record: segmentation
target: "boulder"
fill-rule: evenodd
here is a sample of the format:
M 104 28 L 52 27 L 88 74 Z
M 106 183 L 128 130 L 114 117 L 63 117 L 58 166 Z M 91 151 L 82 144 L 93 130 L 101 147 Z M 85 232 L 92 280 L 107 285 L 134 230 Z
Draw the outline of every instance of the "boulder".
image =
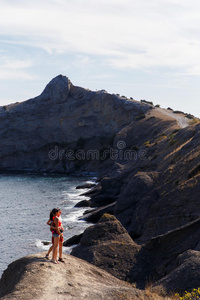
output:
M 80 185 L 75 188 L 78 189 L 86 189 L 91 188 L 96 186 L 96 184 L 92 183 L 85 183 L 87 184 Z
M 71 255 L 81 258 L 105 270 L 120 279 L 126 280 L 132 266 L 135 261 L 135 256 L 138 252 L 140 248 L 137 244 L 135 244 L 125 229 L 117 219 L 113 216 L 107 215 L 109 214 L 104 214 L 97 224 L 86 229 L 84 232 L 79 244 L 72 250 Z
M 105 206 L 102 206 L 102 207 L 90 210 L 85 211 L 82 217 L 79 218 L 82 220 L 84 220 L 88 222 L 97 223 L 100 219 L 105 213 L 112 215 L 114 215 L 114 213 L 116 202 L 109 204 Z
M 157 201 L 158 195 L 154 189 L 155 183 L 159 176 L 158 172 L 139 172 L 131 174 L 128 176 L 126 176 L 126 180 L 122 188 L 117 200 L 115 208 L 115 215 L 127 230 L 133 239 L 137 238 L 141 236 L 143 232 L 143 225 L 148 215 L 149 210 L 153 204 Z
M 200 218 L 188 224 L 159 236 L 153 238 L 143 245 L 135 258 L 135 261 L 130 272 L 129 277 L 131 282 L 136 282 L 139 288 L 145 288 L 148 282 L 151 282 L 158 286 L 162 284 L 165 289 L 169 291 L 178 290 L 184 291 L 187 288 L 197 287 L 197 276 L 196 270 L 198 269 L 199 261 L 199 251 L 195 250 L 198 248 L 200 231 Z M 194 269 L 194 281 L 192 280 L 192 276 L 190 275 L 192 264 L 193 266 L 197 261 L 197 265 Z M 179 270 L 184 270 L 184 276 Z M 181 276 L 185 278 L 181 283 Z M 191 281 L 186 284 L 187 278 Z M 173 285 L 169 284 L 173 281 Z M 188 256 L 189 254 L 193 255 Z
M 166 291 L 169 293 L 173 291 L 175 292 L 179 292 L 181 294 L 185 292 L 186 291 L 191 292 L 194 288 L 198 289 L 200 285 L 200 251 L 188 250 L 187 251 L 177 257 L 176 264 L 177 262 L 177 267 L 171 272 L 160 280 L 156 282 L 155 287 L 154 285 L 155 291 L 158 286 L 164 286 Z
M 91 201 L 89 200 L 82 200 L 78 202 L 74 207 L 91 207 Z
M 63 242 L 63 246 L 68 247 L 72 246 L 79 243 L 82 236 L 82 234 L 78 234 L 80 235 L 75 235 L 70 238 L 67 240 Z

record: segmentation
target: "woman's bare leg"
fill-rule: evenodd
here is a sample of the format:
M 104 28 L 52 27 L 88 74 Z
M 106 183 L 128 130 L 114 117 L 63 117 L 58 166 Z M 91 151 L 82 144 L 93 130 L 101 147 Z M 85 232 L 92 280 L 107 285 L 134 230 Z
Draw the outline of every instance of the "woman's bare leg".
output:
M 57 261 L 57 250 L 59 241 L 59 237 L 54 237 L 53 252 L 53 256 L 52 257 L 53 261 Z
M 53 244 L 52 244 L 48 251 L 47 255 L 48 257 L 50 253 L 53 249 Z
M 63 242 L 59 240 L 59 258 L 62 258 L 62 252 Z

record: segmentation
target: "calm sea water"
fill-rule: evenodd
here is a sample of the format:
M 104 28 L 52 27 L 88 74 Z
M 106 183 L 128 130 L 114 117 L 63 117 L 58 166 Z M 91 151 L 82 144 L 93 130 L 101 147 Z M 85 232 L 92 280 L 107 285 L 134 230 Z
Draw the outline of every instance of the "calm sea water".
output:
M 44 246 L 43 241 L 51 241 L 51 234 L 49 227 L 46 223 L 48 221 L 50 210 L 55 207 L 60 207 L 62 211 L 62 219 L 65 230 L 64 235 L 65 240 L 76 234 L 81 233 L 89 224 L 83 221 L 79 221 L 78 217 L 82 215 L 84 209 L 73 207 L 79 201 L 87 198 L 79 195 L 86 190 L 77 190 L 76 186 L 80 185 L 86 182 L 94 181 L 95 177 L 56 176 L 50 175 L 42 176 L 36 175 L 18 174 L 14 175 L 8 174 L 0 174 L 0 213 L 1 217 L 0 228 L 0 278 L 3 272 L 12 261 L 24 256 L 50 249 L 49 246 Z M 63 252 L 70 253 L 71 249 L 65 246 Z

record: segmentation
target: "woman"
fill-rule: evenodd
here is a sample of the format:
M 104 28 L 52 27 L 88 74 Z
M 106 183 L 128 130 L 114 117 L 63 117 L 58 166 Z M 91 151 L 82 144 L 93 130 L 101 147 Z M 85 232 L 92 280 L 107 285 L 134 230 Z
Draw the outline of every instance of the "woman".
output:
M 47 220 L 47 225 L 51 226 L 50 227 L 50 230 L 53 231 L 53 229 L 57 229 L 56 228 L 52 228 L 53 220 L 55 216 L 54 215 L 54 214 L 57 209 L 54 208 L 50 213 L 50 216 L 48 222 Z M 52 234 L 52 246 L 50 247 L 48 252 L 45 257 L 48 259 L 49 259 L 49 255 L 50 253 L 53 249 L 54 238 Z
M 59 244 L 59 257 L 58 261 L 63 262 L 64 262 L 63 258 L 62 257 L 62 250 L 64 238 L 63 237 L 63 233 L 62 235 L 61 237 L 60 235 Z M 62 213 L 61 209 L 57 208 L 58 210 L 58 214 L 60 229 L 60 231 L 62 234 L 64 230 L 62 223 L 61 214 Z
M 59 217 L 61 213 L 62 212 L 58 209 L 53 210 L 55 211 L 51 211 L 55 214 L 54 215 L 52 227 L 56 229 L 53 229 L 52 234 L 54 239 L 53 244 L 53 250 L 52 263 L 53 261 L 56 265 L 58 263 L 57 258 L 57 252 L 60 238 L 61 239 L 63 243 L 63 233 L 59 230 L 63 230 L 60 228 L 62 227 L 63 229 L 61 221 L 60 222 Z M 62 258 L 62 253 L 60 258 L 59 256 L 59 261 L 60 261 L 64 262 Z M 60 250 L 59 253 L 60 255 Z

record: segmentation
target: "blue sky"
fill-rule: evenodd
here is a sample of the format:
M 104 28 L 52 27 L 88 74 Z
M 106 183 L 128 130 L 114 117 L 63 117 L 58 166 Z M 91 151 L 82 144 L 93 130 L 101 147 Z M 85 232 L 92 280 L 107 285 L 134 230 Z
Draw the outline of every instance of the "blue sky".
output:
M 139 0 L 53 0 L 0 0 L 0 105 L 23 101 L 39 95 L 51 79 L 60 74 L 67 75 L 73 84 L 94 90 L 104 89 L 111 93 L 116 93 L 139 100 L 144 99 L 151 101 L 155 104 L 159 104 L 164 108 L 171 107 L 200 117 L 200 2 L 196 0 Z

